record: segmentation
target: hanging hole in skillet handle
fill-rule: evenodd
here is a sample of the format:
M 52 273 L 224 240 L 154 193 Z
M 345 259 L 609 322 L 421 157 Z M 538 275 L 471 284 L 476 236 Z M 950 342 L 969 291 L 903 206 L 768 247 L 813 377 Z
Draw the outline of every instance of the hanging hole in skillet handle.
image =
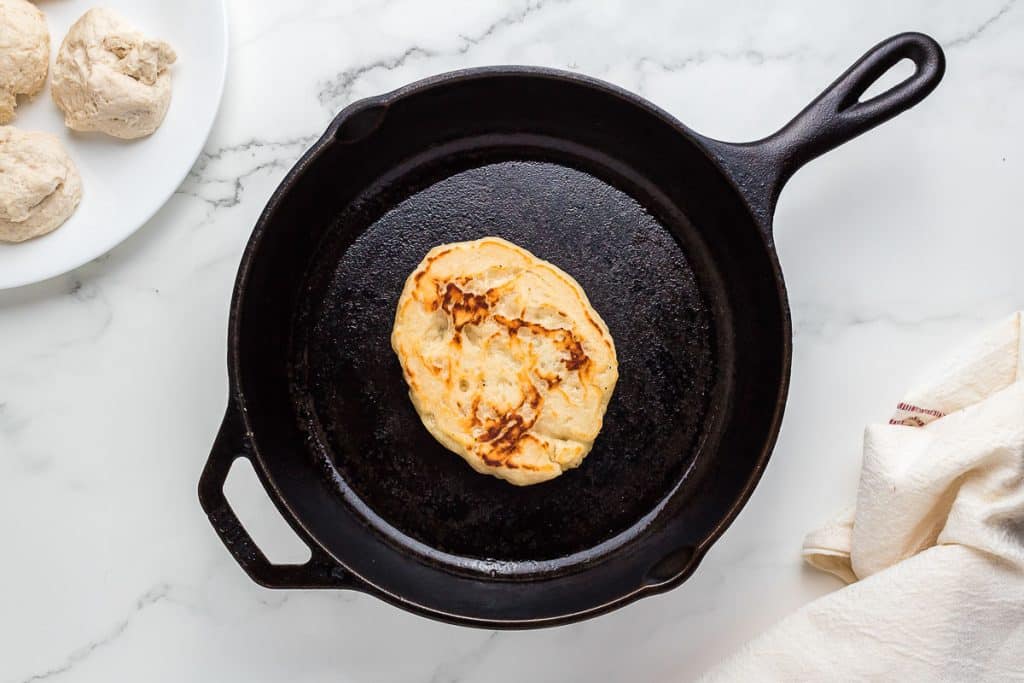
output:
M 868 87 L 866 91 L 858 98 L 858 102 L 865 102 L 872 99 L 888 91 L 907 80 L 915 73 L 917 68 L 913 61 L 908 58 L 902 58 L 895 65 L 890 68 Z
M 729 143 L 705 139 L 705 144 L 737 184 L 759 220 L 770 234 L 771 220 L 781 188 L 800 167 L 828 151 L 885 122 L 919 103 L 934 90 L 944 75 L 945 59 L 941 46 L 931 37 L 918 33 L 903 33 L 884 40 L 872 48 L 777 133 L 753 143 Z M 868 90 L 891 69 L 905 59 L 913 62 L 914 70 L 910 76 L 877 95 L 864 97 Z
M 224 492 L 224 485 L 234 462 L 241 457 L 251 460 L 252 447 L 240 414 L 232 405 L 228 410 L 200 479 L 198 492 L 201 504 L 216 532 L 242 569 L 257 583 L 268 588 L 358 588 L 353 577 L 317 547 L 310 547 L 311 558 L 303 564 L 272 564 L 249 534 L 230 505 Z

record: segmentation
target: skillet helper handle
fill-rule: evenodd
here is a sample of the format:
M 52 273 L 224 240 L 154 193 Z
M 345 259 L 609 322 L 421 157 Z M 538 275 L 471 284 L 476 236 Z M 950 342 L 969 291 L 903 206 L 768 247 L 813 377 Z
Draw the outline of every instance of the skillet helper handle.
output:
M 251 458 L 252 446 L 241 416 L 232 404 L 227 412 L 199 482 L 199 498 L 202 506 L 219 537 L 244 571 L 257 583 L 268 588 L 291 588 L 300 589 L 323 588 L 355 588 L 352 577 L 315 545 L 311 547 L 312 557 L 303 565 L 278 565 L 271 563 L 255 543 L 232 509 L 223 492 L 224 484 L 234 461 L 240 457 Z
M 756 142 L 740 144 L 706 140 L 710 151 L 734 178 L 762 224 L 770 234 L 771 220 L 779 194 L 790 177 L 803 165 L 834 148 L 885 122 L 919 103 L 936 88 L 945 73 L 945 58 L 941 46 L 928 35 L 910 32 L 895 35 L 874 46 L 777 133 Z M 865 101 L 860 98 L 884 74 L 903 59 L 912 60 L 915 72 L 899 84 Z

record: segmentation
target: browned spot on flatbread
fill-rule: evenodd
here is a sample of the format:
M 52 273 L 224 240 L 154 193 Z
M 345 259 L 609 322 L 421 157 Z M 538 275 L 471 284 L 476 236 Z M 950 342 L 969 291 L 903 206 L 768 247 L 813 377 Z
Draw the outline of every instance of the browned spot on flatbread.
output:
M 480 325 L 489 315 L 489 310 L 496 297 L 492 294 L 493 290 L 489 290 L 485 295 L 464 292 L 455 282 L 449 282 L 444 286 L 443 293 L 440 297 L 440 306 L 451 318 L 456 334 L 460 332 L 468 324 Z
M 551 375 L 543 373 L 535 369 L 534 373 L 538 378 L 547 384 L 548 388 L 552 388 L 558 385 L 562 382 L 562 378 L 556 374 L 555 375 Z
M 561 341 L 563 345 L 564 350 L 569 354 L 569 358 L 563 360 L 568 370 L 573 371 L 579 371 L 584 368 L 589 364 L 590 360 L 583 350 L 582 345 L 574 335 L 567 333 Z
M 521 450 L 521 444 L 524 440 L 533 438 L 528 433 L 539 417 L 542 398 L 536 388 L 528 383 L 524 387 L 527 392 L 517 406 L 494 419 L 481 421 L 476 413 L 479 403 L 479 397 L 474 402 L 474 411 L 470 419 L 475 427 L 482 428 L 477 451 L 486 464 L 494 466 L 522 467 L 511 462 L 512 457 Z M 533 417 L 527 418 L 520 412 L 528 404 L 532 410 Z
M 563 328 L 548 328 L 540 324 L 522 320 L 521 318 L 509 319 L 499 315 L 495 315 L 494 320 L 507 329 L 510 335 L 515 335 L 522 329 L 526 329 L 533 333 L 546 336 L 553 340 L 556 347 L 565 352 L 566 356 L 563 360 L 567 370 L 584 372 L 591 361 L 584 350 L 581 342 L 572 332 Z M 543 377 L 550 387 L 554 385 Z
M 414 284 L 418 287 L 421 279 L 428 271 L 431 264 L 445 255 L 451 252 L 451 249 L 449 248 L 427 257 L 420 265 L 414 276 Z

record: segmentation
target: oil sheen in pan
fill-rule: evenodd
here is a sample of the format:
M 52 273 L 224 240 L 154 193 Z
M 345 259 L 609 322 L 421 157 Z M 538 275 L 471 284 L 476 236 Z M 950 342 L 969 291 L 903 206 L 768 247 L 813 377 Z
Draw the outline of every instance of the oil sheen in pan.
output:
M 590 174 L 560 164 L 538 161 L 503 161 L 461 171 L 414 193 L 352 237 L 339 234 L 345 245 L 325 245 L 311 277 L 326 282 L 308 314 L 303 404 L 314 406 L 310 428 L 323 436 L 335 468 L 363 505 L 391 527 L 433 549 L 456 556 L 516 562 L 541 562 L 591 549 L 636 524 L 666 496 L 690 465 L 705 426 L 716 373 L 715 330 L 693 268 L 674 236 L 632 197 Z M 405 280 L 430 248 L 442 243 L 476 239 L 490 234 L 503 237 L 558 265 L 577 279 L 610 328 L 618 349 L 620 378 L 594 448 L 581 466 L 548 483 L 522 488 L 476 472 L 430 437 L 407 397 L 407 387 L 389 341 L 395 306 Z

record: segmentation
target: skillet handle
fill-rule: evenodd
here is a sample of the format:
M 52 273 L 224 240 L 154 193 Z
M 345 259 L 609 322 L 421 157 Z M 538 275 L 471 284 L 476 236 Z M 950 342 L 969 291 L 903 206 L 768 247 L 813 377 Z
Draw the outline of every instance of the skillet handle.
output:
M 241 457 L 252 459 L 252 444 L 240 413 L 232 404 L 228 409 L 206 465 L 200 478 L 198 491 L 201 504 L 217 534 L 243 570 L 257 583 L 268 588 L 357 588 L 354 578 L 314 544 L 310 544 L 312 554 L 310 560 L 301 565 L 276 565 L 271 563 L 255 543 L 230 506 L 223 492 L 223 487 L 234 460 Z
M 945 73 L 945 58 L 941 46 L 929 36 L 919 33 L 903 33 L 884 40 L 872 48 L 778 132 L 759 141 L 740 144 L 706 140 L 707 146 L 736 182 L 770 237 L 772 216 L 782 187 L 797 170 L 808 162 L 916 105 L 934 90 Z M 915 72 L 902 82 L 866 101 L 859 100 L 870 86 L 902 59 L 910 59 L 915 65 Z

